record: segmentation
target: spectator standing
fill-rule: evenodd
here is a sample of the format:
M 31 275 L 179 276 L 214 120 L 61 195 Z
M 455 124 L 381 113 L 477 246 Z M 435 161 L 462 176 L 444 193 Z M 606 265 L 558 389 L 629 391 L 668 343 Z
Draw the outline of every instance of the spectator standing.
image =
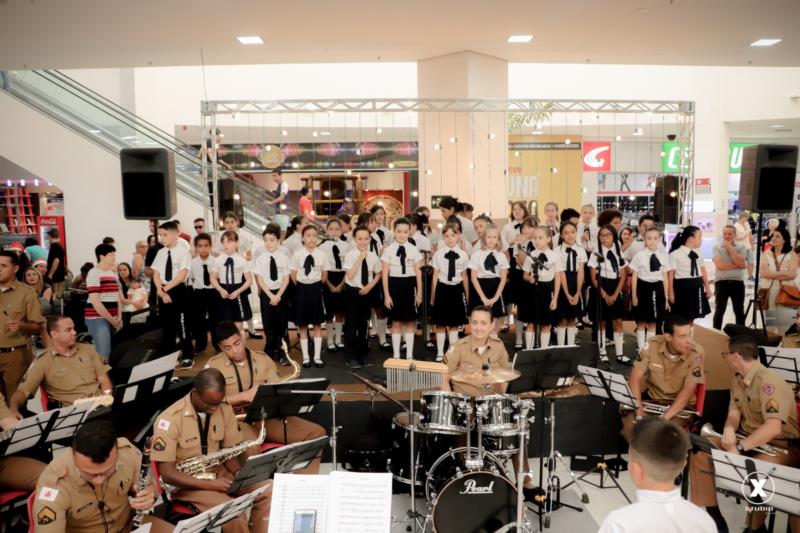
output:
M 145 289 L 149 289 L 149 279 L 145 272 L 145 260 L 147 253 L 148 246 L 146 241 L 141 240 L 136 243 L 131 265 L 131 277 L 138 278 Z
M 48 255 L 47 251 L 44 247 L 40 245 L 37 239 L 33 237 L 27 237 L 24 243 L 25 251 L 32 263 L 38 259 L 42 259 L 46 260 Z
M 55 299 L 61 299 L 65 288 L 66 264 L 66 255 L 65 250 L 60 241 L 60 231 L 56 228 L 51 228 L 47 234 L 50 246 L 47 261 L 47 277 L 53 288 Z
M 736 324 L 741 325 L 745 324 L 744 307 L 745 290 L 744 279 L 747 253 L 750 249 L 736 239 L 737 231 L 736 226 L 728 225 L 723 228 L 723 238 L 721 242 L 714 246 L 712 259 L 716 269 L 714 288 L 715 294 L 715 309 L 713 319 L 713 328 L 722 329 L 722 322 L 727 306 L 727 302 L 730 297 L 733 308 Z
M 303 186 L 300 191 L 301 195 L 299 202 L 299 209 L 300 215 L 311 221 L 315 221 L 315 215 L 312 202 L 313 191 L 309 187 Z
M 761 278 L 759 288 L 768 288 L 768 313 L 778 316 L 781 323 L 794 318 L 794 310 L 781 307 L 776 308 L 776 299 L 782 285 L 793 285 L 798 269 L 798 261 L 797 256 L 792 250 L 789 233 L 785 228 L 776 227 L 772 234 L 770 249 L 762 254 L 759 274 Z M 786 310 L 785 314 L 782 310 Z
M 100 244 L 95 249 L 97 265 L 90 270 L 86 277 L 86 287 L 88 294 L 88 299 L 84 314 L 86 325 L 92 337 L 96 351 L 106 363 L 111 352 L 111 335 L 122 327 L 122 322 L 119 310 L 119 303 L 122 298 L 118 277 L 118 273 L 115 268 L 116 259 L 114 246 L 106 244 Z

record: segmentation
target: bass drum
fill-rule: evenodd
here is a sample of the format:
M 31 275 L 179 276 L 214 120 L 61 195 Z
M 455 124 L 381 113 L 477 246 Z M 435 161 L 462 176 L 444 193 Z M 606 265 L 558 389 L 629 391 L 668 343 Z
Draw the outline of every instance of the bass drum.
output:
M 415 412 L 416 427 L 414 432 L 415 442 L 415 455 L 418 463 L 416 481 L 416 485 L 421 491 L 428 472 L 435 460 L 454 446 L 455 436 L 429 433 L 420 428 L 421 415 Z M 409 464 L 410 456 L 410 436 L 409 413 L 403 412 L 395 414 L 391 427 L 392 442 L 388 464 L 388 470 L 396 481 L 406 484 L 410 484 Z
M 464 465 L 465 447 L 455 449 L 439 458 L 432 466 L 426 482 L 426 496 L 433 509 L 432 515 L 433 531 L 437 533 L 492 533 L 516 520 L 516 507 L 517 493 L 514 485 L 506 476 L 506 472 L 500 460 L 487 452 L 484 457 L 484 467 L 479 470 L 469 470 Z

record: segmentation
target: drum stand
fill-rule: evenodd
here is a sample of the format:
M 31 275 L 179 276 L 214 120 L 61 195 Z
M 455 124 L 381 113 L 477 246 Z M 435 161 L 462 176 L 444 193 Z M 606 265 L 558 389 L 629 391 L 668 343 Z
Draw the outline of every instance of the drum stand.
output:
M 414 410 L 414 402 L 413 397 L 415 389 L 415 381 L 414 374 L 416 371 L 416 365 L 412 362 L 409 367 L 409 409 L 409 447 L 410 451 L 409 455 L 410 491 L 410 509 L 407 511 L 406 518 L 410 523 L 406 528 L 407 531 L 417 532 L 418 528 L 424 532 L 428 521 L 428 517 L 417 512 L 416 507 L 416 494 L 417 472 L 418 463 L 415 456 L 415 436 L 417 425 Z M 425 519 L 421 524 L 420 519 Z
M 524 451 L 527 444 L 527 437 L 529 433 L 529 422 L 534 422 L 534 417 L 528 417 L 528 412 L 533 406 L 532 400 L 520 400 L 516 403 L 519 408 L 519 414 L 515 415 L 517 420 L 519 443 L 518 462 L 519 466 L 517 474 L 516 487 L 517 492 L 516 513 L 516 519 L 515 523 L 509 524 L 500 529 L 497 533 L 504 533 L 512 531 L 516 533 L 528 533 L 532 532 L 531 525 L 526 516 L 524 498 L 524 482 L 529 473 L 526 468 L 521 467 L 525 460 L 525 456 Z

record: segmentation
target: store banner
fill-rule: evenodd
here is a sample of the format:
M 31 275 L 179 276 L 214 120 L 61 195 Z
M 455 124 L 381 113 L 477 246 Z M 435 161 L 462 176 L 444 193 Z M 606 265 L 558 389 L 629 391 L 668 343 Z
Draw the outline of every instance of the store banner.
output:
M 611 142 L 583 141 L 583 171 L 588 172 L 607 172 L 611 170 Z
M 711 194 L 711 187 L 710 178 L 695 178 L 695 194 Z
M 664 173 L 676 173 L 681 172 L 680 166 L 681 160 L 681 143 L 675 142 L 664 142 L 662 145 L 661 166 Z M 684 151 L 685 159 L 683 171 L 688 171 L 688 146 L 684 145 Z
M 729 147 L 729 173 L 741 173 L 742 157 L 744 148 L 754 145 L 751 143 L 731 143 Z

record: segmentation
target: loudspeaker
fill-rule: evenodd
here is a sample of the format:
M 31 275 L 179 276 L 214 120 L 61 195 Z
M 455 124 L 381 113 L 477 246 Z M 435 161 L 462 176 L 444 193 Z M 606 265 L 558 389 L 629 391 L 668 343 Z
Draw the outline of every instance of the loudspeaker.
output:
M 759 212 L 787 212 L 792 210 L 794 196 L 795 180 L 798 156 L 798 146 L 780 145 L 757 145 L 748 147 L 743 150 L 739 196 L 739 206 L 743 209 Z
M 217 181 L 219 199 L 220 197 L 218 217 L 221 222 L 226 212 L 232 212 L 236 214 L 240 222 L 240 227 L 245 227 L 244 211 L 241 196 L 238 185 L 235 179 L 231 178 L 225 178 Z
M 346 181 L 341 178 L 330 178 L 320 182 L 320 197 L 318 201 L 318 206 L 319 214 L 325 216 L 334 216 L 343 205 L 346 191 Z
M 665 224 L 679 224 L 679 194 L 681 177 L 669 175 L 656 178 L 654 215 L 658 222 Z
M 120 151 L 120 159 L 122 183 L 124 218 L 135 220 L 165 220 L 174 216 L 177 210 L 176 189 L 173 152 L 160 148 L 125 148 Z

